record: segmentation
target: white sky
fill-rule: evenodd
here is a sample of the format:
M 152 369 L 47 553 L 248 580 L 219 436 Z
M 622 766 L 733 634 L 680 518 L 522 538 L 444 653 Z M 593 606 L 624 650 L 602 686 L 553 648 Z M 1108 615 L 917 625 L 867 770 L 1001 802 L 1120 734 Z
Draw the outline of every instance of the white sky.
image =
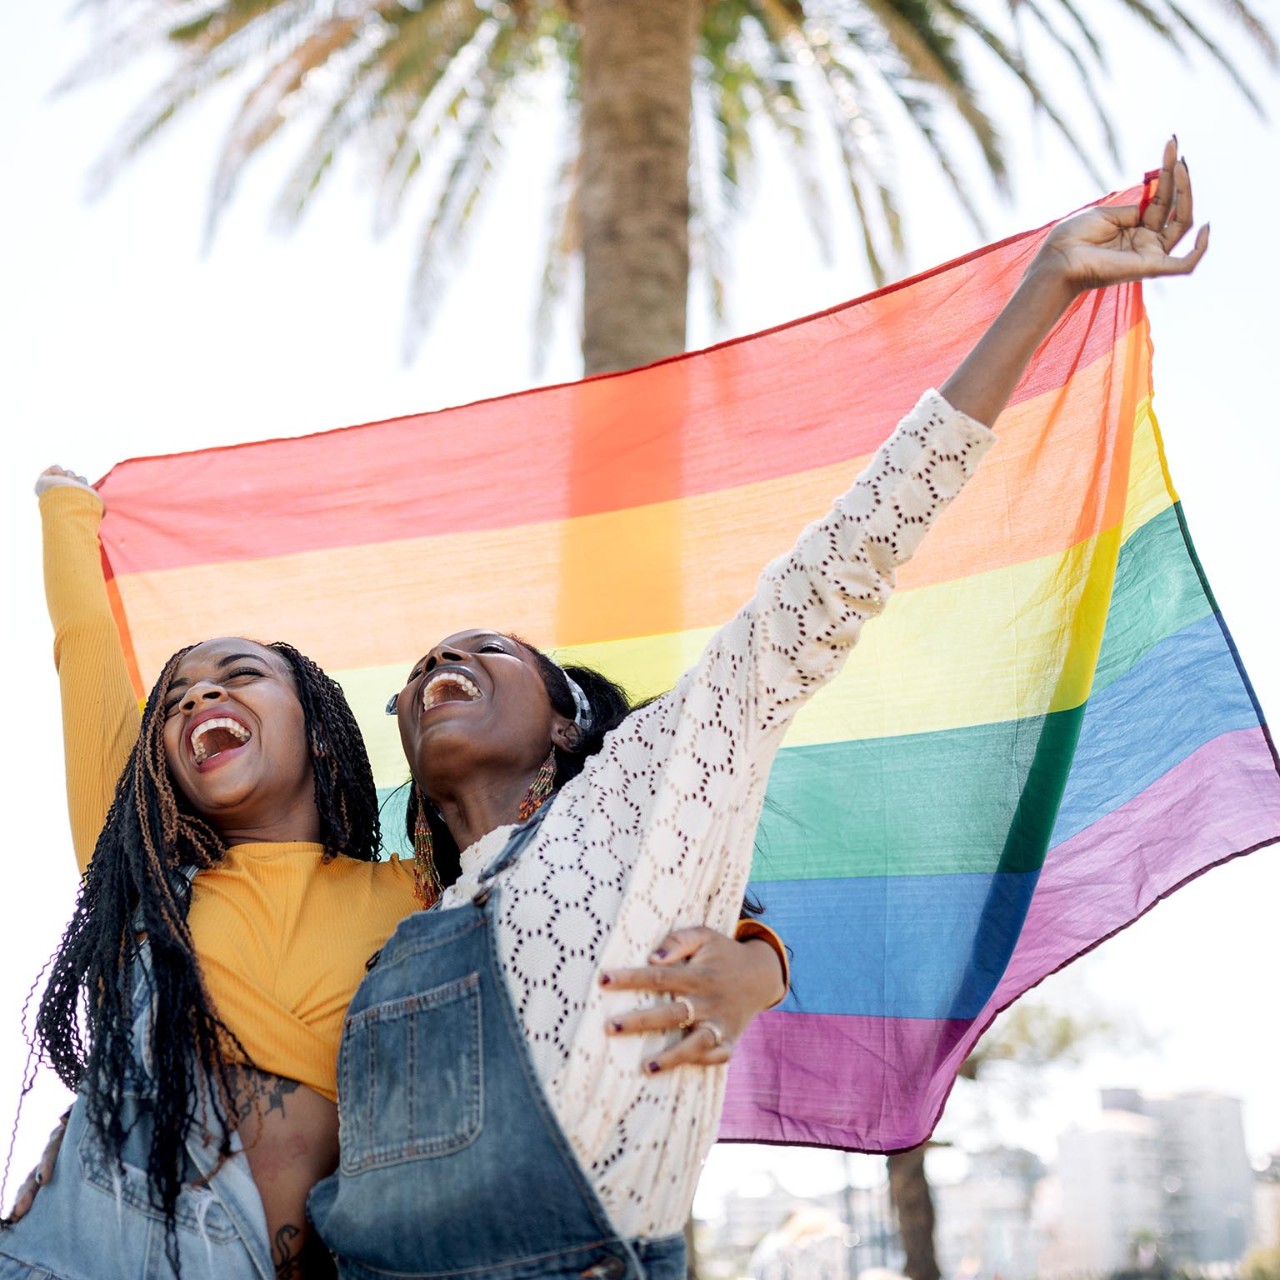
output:
M 85 48 L 88 24 L 63 17 L 60 5 L 10 5 L 0 10 L 0 171 L 3 175 L 0 419 L 5 425 L 2 510 L 9 620 L 5 770 L 11 799 L 0 877 L 0 1075 L 0 1134 L 17 1099 L 23 1051 L 16 1029 L 22 998 L 59 935 L 75 890 L 64 816 L 57 698 L 39 575 L 38 523 L 30 484 L 53 461 L 97 477 L 123 457 L 317 430 L 488 397 L 527 385 L 544 187 L 540 180 L 550 130 L 537 110 L 508 147 L 510 169 L 416 365 L 400 364 L 400 329 L 413 226 L 374 244 L 357 166 L 347 166 L 298 235 L 285 241 L 266 232 L 271 174 L 252 172 L 208 256 L 200 256 L 205 190 L 230 99 L 214 100 L 141 158 L 103 199 L 85 203 L 86 174 L 115 127 L 156 79 L 156 63 L 54 99 L 49 92 Z M 1280 707 L 1271 494 L 1279 453 L 1269 377 L 1277 362 L 1280 268 L 1273 228 L 1280 197 L 1277 137 L 1203 60 L 1184 65 L 1109 16 L 1113 74 L 1107 91 L 1126 153 L 1108 185 L 1126 186 L 1157 160 L 1166 131 L 1177 130 L 1197 185 L 1197 212 L 1214 223 L 1213 249 L 1195 278 L 1148 288 L 1156 353 L 1157 408 L 1196 543 L 1264 707 Z M 1052 1139 L 1069 1120 L 1092 1113 L 1098 1084 L 1133 1083 L 1149 1089 L 1216 1088 L 1245 1099 L 1247 1140 L 1254 1154 L 1280 1147 L 1276 933 L 1280 856 L 1272 848 L 1201 878 L 1093 956 L 1044 986 L 1045 1000 L 1098 1004 L 1146 1029 L 1158 1047 L 1141 1055 L 1094 1055 L 1076 1072 L 1055 1074 L 1026 1115 L 997 1104 L 1001 1135 L 1052 1154 Z M 747 332 L 854 297 L 869 287 L 847 215 L 837 217 L 835 262 L 818 262 L 776 161 L 764 170 L 754 213 L 739 237 L 731 332 Z M 1005 106 L 1017 200 L 1001 206 L 978 189 L 992 239 L 1045 222 L 1101 194 L 1059 144 L 1014 101 Z M 900 155 L 915 270 L 974 248 L 980 240 L 932 178 L 926 161 L 908 145 Z M 837 1179 L 835 1157 L 771 1149 L 757 1158 L 731 1148 L 713 1154 L 709 1186 L 719 1189 L 764 1167 L 803 1187 Z M 23 1169 L 61 1095 L 49 1088 L 33 1100 L 16 1160 Z M 960 1098 L 942 1132 L 960 1142 L 990 1135 Z M 576 376 L 573 335 L 563 324 L 546 379 Z M 1244 49 L 1240 60 L 1261 86 L 1272 119 L 1280 114 L 1280 84 Z M 692 344 L 712 338 L 696 316 Z

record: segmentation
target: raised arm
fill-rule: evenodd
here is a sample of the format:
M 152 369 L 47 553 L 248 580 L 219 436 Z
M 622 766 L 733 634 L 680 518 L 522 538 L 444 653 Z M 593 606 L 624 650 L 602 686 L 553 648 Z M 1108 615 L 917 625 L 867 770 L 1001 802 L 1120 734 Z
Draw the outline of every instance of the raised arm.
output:
M 60 684 L 68 806 L 77 861 L 82 873 L 90 858 L 114 794 L 114 788 L 136 739 L 141 718 L 103 580 L 97 532 L 103 510 L 102 499 L 83 479 L 54 466 L 39 476 L 36 486 L 42 522 L 46 600 L 54 632 L 54 658 Z
M 794 713 L 821 685 L 837 674 L 868 620 L 882 611 L 894 588 L 897 568 L 912 556 L 929 528 L 970 477 L 994 437 L 990 429 L 1036 349 L 1078 295 L 1089 288 L 1193 271 L 1208 246 L 1205 231 L 1183 258 L 1172 254 L 1192 224 L 1191 191 L 1186 169 L 1169 143 L 1152 200 L 1145 205 L 1092 209 L 1066 220 L 1051 232 L 1007 305 L 939 392 L 929 390 L 827 514 L 806 528 L 791 551 L 765 568 L 753 598 L 718 633 L 672 691 L 635 714 L 619 731 L 619 747 L 587 765 L 602 790 L 625 788 L 652 831 L 637 848 L 639 858 L 653 861 L 655 876 L 671 876 L 687 896 L 684 908 L 692 918 L 723 929 L 740 900 L 769 763 Z M 682 831 L 692 822 L 718 856 L 694 858 Z M 723 857 L 735 871 L 725 877 Z
M 992 437 L 983 423 L 994 424 L 1035 351 L 1081 292 L 1154 277 L 1190 274 L 1208 249 L 1207 227 L 1201 230 L 1191 251 L 1181 258 L 1172 253 L 1192 225 L 1192 196 L 1188 174 L 1172 140 L 1166 145 L 1153 197 L 1142 205 L 1092 208 L 1063 221 L 1050 233 L 1007 304 L 939 392 L 928 392 L 829 514 L 806 530 L 794 550 L 765 570 L 755 599 L 738 621 L 752 632 L 756 729 L 767 734 L 783 727 L 803 700 L 835 672 L 858 637 L 862 623 L 882 609 L 893 589 L 896 569 L 912 555 L 927 530 L 972 473 Z
M 961 365 L 943 385 L 940 392 L 954 408 L 982 422 L 994 423 L 1035 351 L 1079 293 L 1097 288 L 1162 276 L 1190 274 L 1208 248 L 1208 226 L 1202 227 L 1190 252 L 1180 258 L 1172 253 L 1193 223 L 1192 193 L 1185 163 L 1177 156 L 1174 138 L 1166 144 L 1153 197 L 1144 205 L 1091 208 L 1060 223 L 1046 240 L 1007 305 Z

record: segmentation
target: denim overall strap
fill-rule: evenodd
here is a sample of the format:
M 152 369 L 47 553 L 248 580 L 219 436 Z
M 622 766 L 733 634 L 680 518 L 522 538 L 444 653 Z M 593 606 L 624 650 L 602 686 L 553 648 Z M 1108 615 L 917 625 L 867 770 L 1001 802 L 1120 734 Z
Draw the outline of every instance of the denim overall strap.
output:
M 618 1235 L 565 1138 L 537 1077 L 503 973 L 494 926 L 500 890 L 494 881 L 528 845 L 538 825 L 536 818 L 518 829 L 483 878 L 473 901 L 461 907 L 417 913 L 400 924 L 350 1005 L 339 1058 L 340 1170 L 312 1191 L 308 1211 L 322 1238 L 338 1257 L 340 1276 L 350 1280 L 684 1280 L 683 1239 L 628 1241 Z

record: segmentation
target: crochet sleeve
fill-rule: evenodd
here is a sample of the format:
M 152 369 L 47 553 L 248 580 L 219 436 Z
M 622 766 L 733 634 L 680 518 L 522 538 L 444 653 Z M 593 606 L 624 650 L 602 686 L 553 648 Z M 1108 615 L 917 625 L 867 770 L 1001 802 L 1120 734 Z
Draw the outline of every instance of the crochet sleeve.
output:
M 894 588 L 896 568 L 911 558 L 928 529 L 964 486 L 995 437 L 988 428 L 952 408 L 938 392 L 927 391 L 828 514 L 805 529 L 791 551 L 765 568 L 754 596 L 719 642 L 743 648 L 748 663 L 739 684 L 748 699 L 746 731 L 765 734 L 784 727 L 807 697 L 839 671 L 866 622 L 883 610 Z M 722 663 L 713 646 L 706 659 Z
M 988 429 L 955 410 L 937 393 L 927 392 L 828 514 L 805 529 L 791 551 L 765 568 L 752 599 L 712 639 L 701 656 L 670 692 L 633 715 L 606 740 L 605 750 L 588 765 L 586 782 L 619 841 L 646 870 L 640 881 L 653 889 L 641 895 L 666 911 L 682 893 L 681 916 L 725 929 L 736 914 L 751 858 L 751 846 L 772 758 L 790 720 L 807 697 L 839 671 L 867 620 L 882 611 L 894 587 L 896 567 L 912 555 L 929 526 L 962 488 L 995 436 Z
M 578 778 L 567 783 L 543 825 L 537 856 L 516 867 L 503 906 L 510 981 L 539 1071 L 561 1103 L 571 1141 L 617 1221 L 666 1226 L 667 1218 L 647 1205 L 657 1197 L 657 1170 L 686 1168 L 682 1146 L 693 1120 L 685 1113 L 673 1121 L 671 1099 L 682 1087 L 663 1073 L 648 1078 L 641 1066 L 662 1038 L 635 1044 L 602 1029 L 627 1003 L 594 980 L 598 971 L 638 964 L 669 928 L 697 924 L 730 930 L 742 904 L 770 766 L 786 726 L 806 697 L 838 672 L 866 620 L 882 610 L 893 588 L 896 567 L 912 554 L 926 529 L 967 480 L 993 436 L 932 392 L 926 394 L 828 514 L 804 530 L 792 551 L 766 567 L 752 599 L 717 634 L 672 690 L 626 719 Z M 689 1088 L 690 1106 L 716 1105 L 718 1095 Z M 693 1185 L 679 1184 L 670 1203 L 686 1204 Z

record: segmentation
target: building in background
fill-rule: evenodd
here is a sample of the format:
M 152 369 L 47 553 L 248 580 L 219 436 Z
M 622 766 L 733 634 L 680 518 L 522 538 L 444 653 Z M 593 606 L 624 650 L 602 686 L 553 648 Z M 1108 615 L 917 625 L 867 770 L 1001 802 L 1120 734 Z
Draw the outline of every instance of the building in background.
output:
M 798 1208 L 775 1230 L 767 1234 L 754 1249 L 748 1264 L 748 1275 L 754 1280 L 853 1280 L 854 1275 L 848 1229 L 836 1213 L 827 1208 Z
M 1245 1144 L 1242 1109 L 1240 1099 L 1204 1090 L 1168 1095 L 1148 1095 L 1132 1089 L 1102 1091 L 1103 1107 L 1147 1117 L 1154 1121 L 1159 1151 L 1162 1200 L 1161 1239 L 1164 1255 L 1172 1263 L 1185 1266 L 1236 1263 L 1252 1244 L 1254 1179 Z
M 1128 1110 L 1104 1110 L 1089 1124 L 1073 1127 L 1060 1136 L 1058 1165 L 1059 1213 L 1044 1258 L 1043 1275 L 1075 1275 L 1083 1272 L 1108 1273 L 1133 1266 L 1139 1244 L 1159 1238 L 1162 1221 L 1162 1185 L 1159 1136 L 1154 1119 Z
M 1280 1249 L 1280 1149 L 1272 1152 L 1266 1165 L 1256 1173 L 1254 1185 L 1254 1225 L 1253 1246 L 1260 1249 Z
M 947 1277 L 973 1276 L 998 1276 L 1003 1280 L 1033 1280 L 1038 1275 L 1042 1237 L 1034 1212 L 1037 1189 L 1045 1174 L 1043 1163 L 1032 1153 L 1025 1150 L 1001 1147 L 971 1155 L 968 1175 L 959 1183 L 938 1185 L 933 1189 L 937 1217 L 936 1242 L 939 1265 Z
M 1280 1248 L 1280 1150 L 1259 1170 L 1250 1167 L 1245 1147 L 1241 1104 L 1235 1097 L 1203 1091 L 1158 1096 L 1131 1089 L 1104 1089 L 1101 1110 L 1093 1119 L 1060 1135 L 1057 1165 L 1050 1172 L 1033 1153 L 1012 1147 L 970 1154 L 962 1181 L 933 1183 L 938 1261 L 949 1280 L 1073 1280 L 1124 1273 L 1230 1276 L 1250 1248 Z M 851 1166 L 845 1189 L 799 1198 L 769 1175 L 761 1175 L 724 1200 L 720 1218 L 698 1231 L 707 1280 L 746 1276 L 761 1280 L 850 1280 L 877 1268 L 899 1269 L 902 1261 L 886 1181 L 871 1186 L 866 1165 L 856 1179 Z
M 897 1268 L 902 1257 L 889 1198 L 887 1176 L 875 1186 L 855 1185 L 851 1176 L 844 1188 L 825 1194 L 798 1197 L 769 1174 L 758 1175 L 723 1200 L 718 1218 L 699 1225 L 700 1270 L 709 1277 L 749 1275 L 764 1280 L 848 1280 L 872 1268 Z M 883 1162 L 866 1157 L 855 1157 L 883 1170 Z

